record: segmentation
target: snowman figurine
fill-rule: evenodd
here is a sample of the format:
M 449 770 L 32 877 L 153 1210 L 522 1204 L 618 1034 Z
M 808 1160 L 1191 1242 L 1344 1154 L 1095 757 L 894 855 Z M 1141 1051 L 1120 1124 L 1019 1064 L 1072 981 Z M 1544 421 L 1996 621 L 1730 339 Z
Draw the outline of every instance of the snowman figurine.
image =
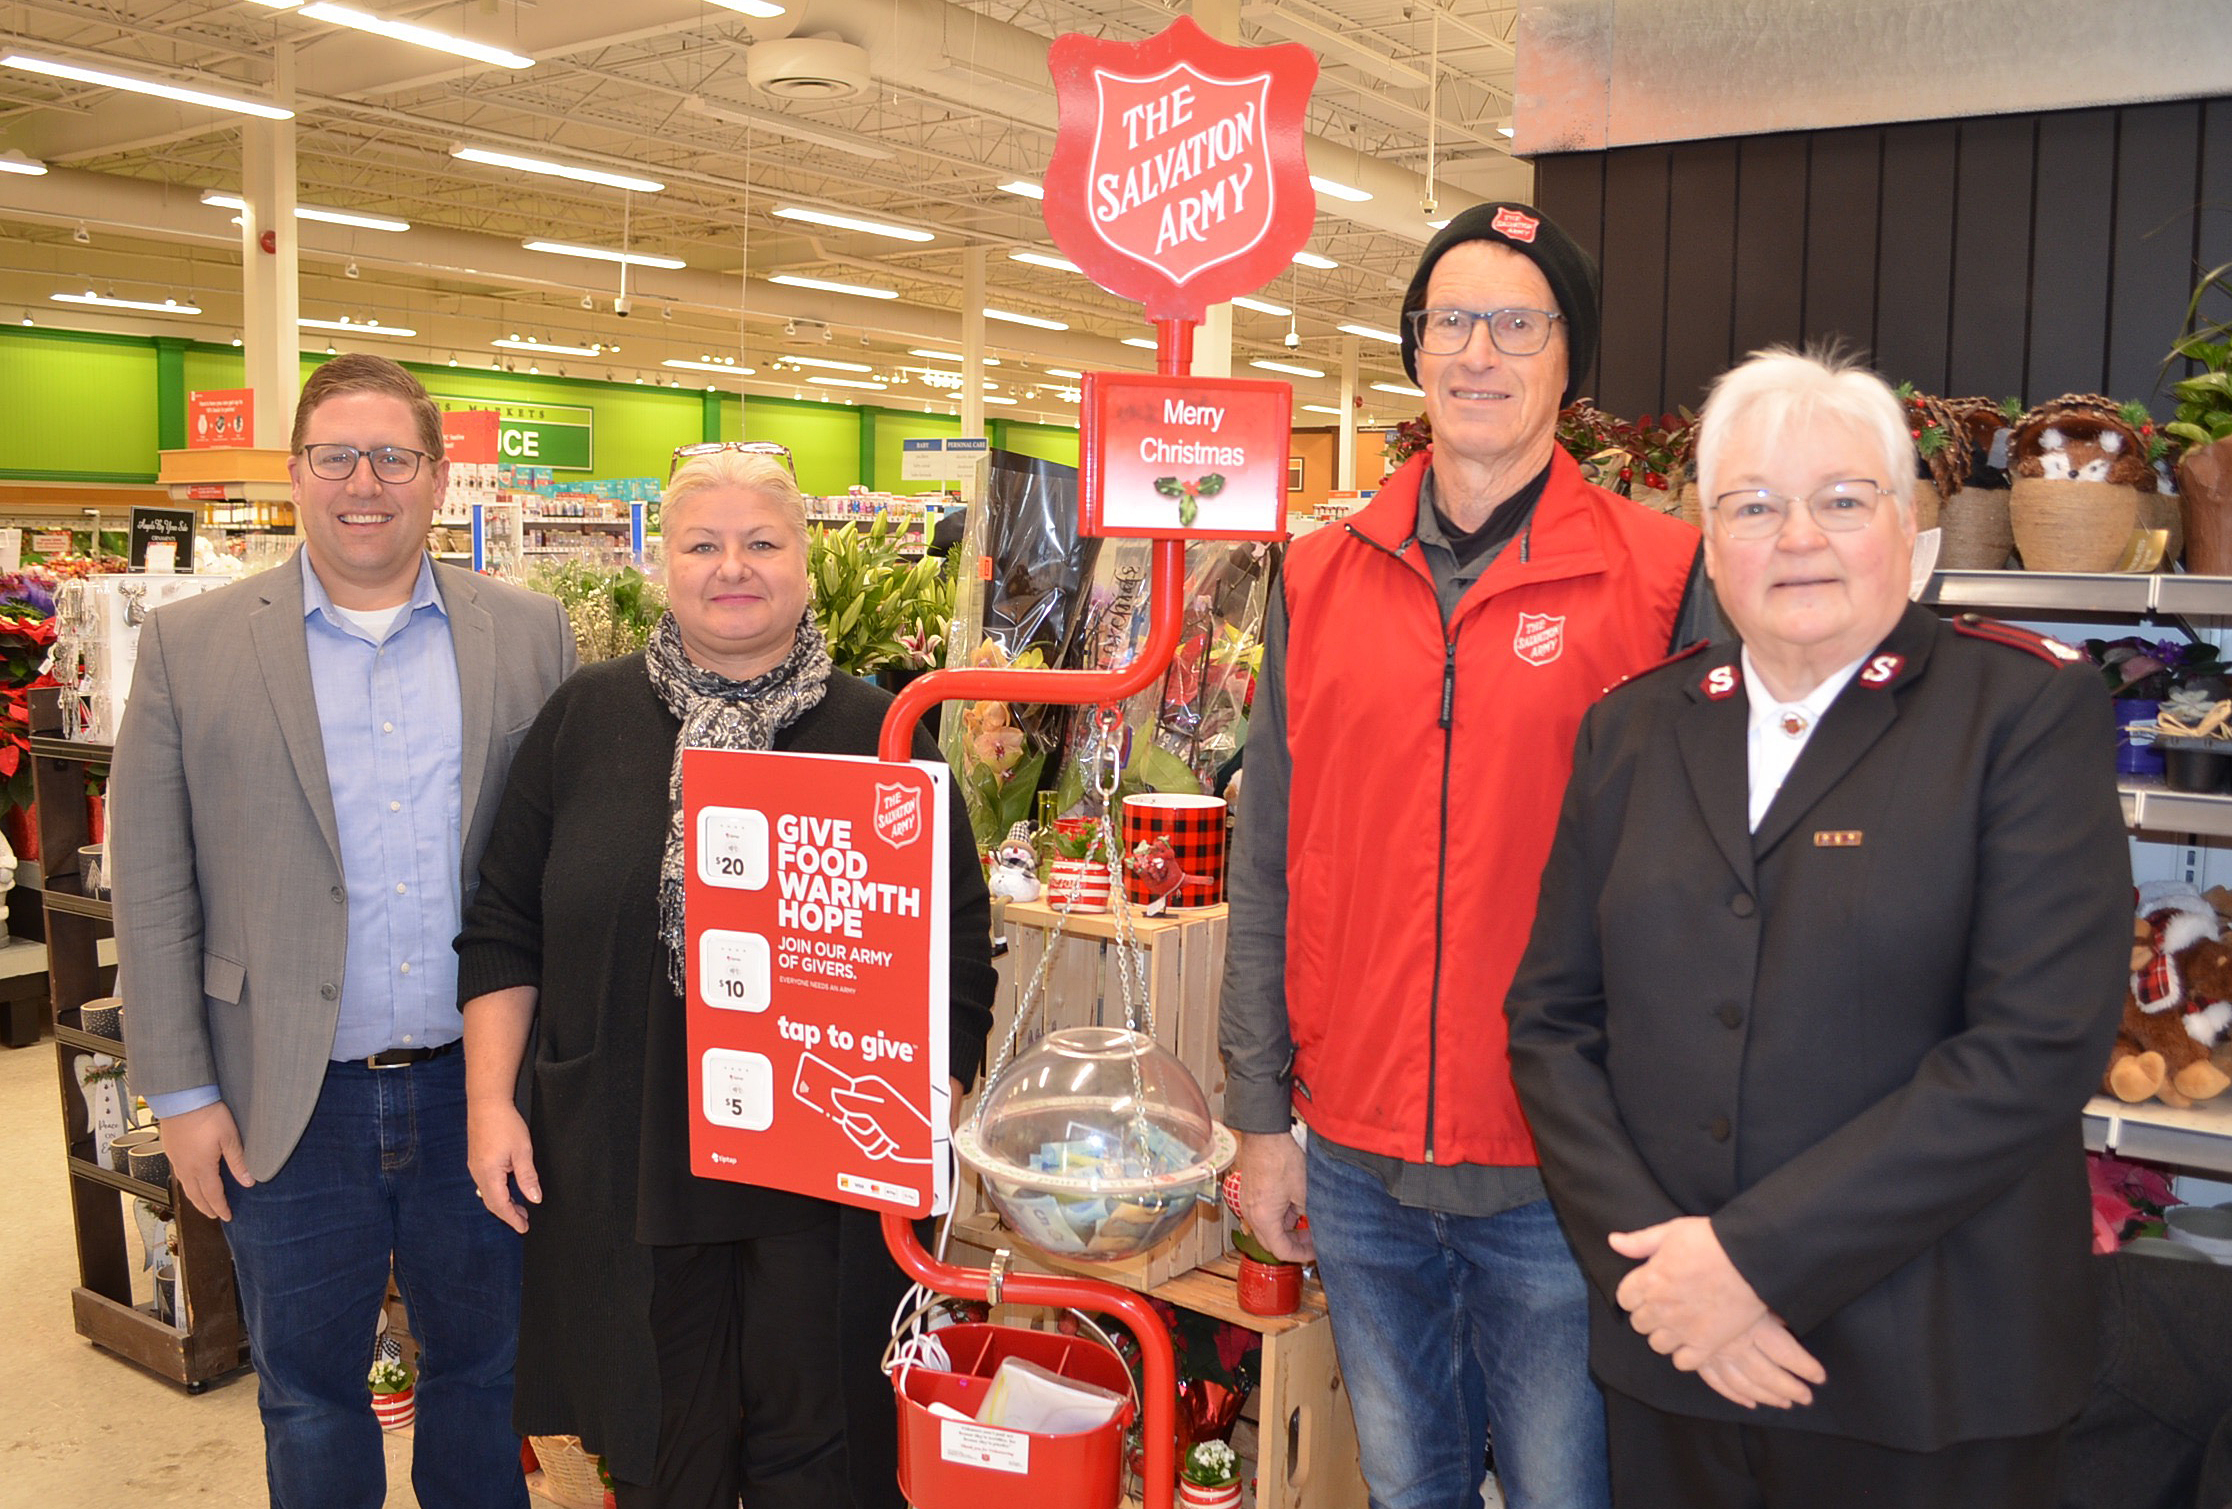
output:
M 1024 902 L 1036 901 L 1042 892 L 1037 873 L 1037 856 L 1028 822 L 1019 821 L 1013 825 L 1007 837 L 991 850 L 987 886 L 993 896 Z

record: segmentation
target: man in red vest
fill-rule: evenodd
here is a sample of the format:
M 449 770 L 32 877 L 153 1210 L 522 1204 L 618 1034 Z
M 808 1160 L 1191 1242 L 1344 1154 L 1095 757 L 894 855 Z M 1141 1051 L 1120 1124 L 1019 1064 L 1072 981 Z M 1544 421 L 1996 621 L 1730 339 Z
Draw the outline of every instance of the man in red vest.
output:
M 1510 1509 L 1601 1509 L 1608 1502 L 1602 1402 L 1588 1374 L 1585 1284 L 1547 1199 L 1508 1071 L 1503 1002 L 1529 932 L 1581 715 L 1605 688 L 1688 643 L 1709 606 L 1696 529 L 1589 484 L 1554 439 L 1558 414 L 1591 366 L 1599 327 L 1597 271 L 1590 256 L 1532 206 L 1499 202 L 1464 211 L 1427 246 L 1403 300 L 1402 356 L 1423 391 L 1434 444 L 1388 478 L 1367 508 L 1294 544 L 1269 616 L 1241 799 L 1222 1021 L 1229 1123 L 1241 1134 L 1242 1198 L 1251 1228 L 1277 1254 L 1318 1260 L 1375 1509 L 1476 1509 L 1491 1432 L 1500 1485 Z M 1309 1125 L 1307 1154 L 1288 1133 L 1295 1114 Z

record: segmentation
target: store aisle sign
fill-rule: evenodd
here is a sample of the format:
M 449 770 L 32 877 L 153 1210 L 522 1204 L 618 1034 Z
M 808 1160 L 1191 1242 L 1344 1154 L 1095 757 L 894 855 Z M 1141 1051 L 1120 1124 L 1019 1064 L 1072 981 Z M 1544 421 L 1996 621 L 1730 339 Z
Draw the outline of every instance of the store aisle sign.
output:
M 497 454 L 490 459 L 503 463 L 547 466 L 557 470 L 590 471 L 593 467 L 593 410 L 583 406 L 503 402 L 483 397 L 436 394 L 430 395 L 443 412 L 481 410 L 493 411 L 497 419 Z
M 989 439 L 966 437 L 929 437 L 902 439 L 902 480 L 944 480 L 960 478 L 967 469 L 989 457 Z
M 918 1217 L 941 1213 L 948 1202 L 949 771 L 939 762 L 887 763 L 868 758 L 690 749 L 682 755 L 691 1172 L 703 1177 L 787 1190 L 878 1211 Z
M 1060 249 L 1103 289 L 1143 304 L 1149 319 L 1202 320 L 1209 305 L 1261 287 L 1283 271 L 1310 236 L 1317 209 L 1304 149 L 1305 109 L 1319 69 L 1315 56 L 1299 44 L 1244 48 L 1215 41 L 1186 16 L 1139 44 L 1064 34 L 1051 43 L 1048 60 L 1059 102 L 1058 137 L 1044 184 L 1046 223 Z
M 254 396 L 252 388 L 232 390 L 196 390 L 188 394 L 187 449 L 248 448 L 253 446 L 253 420 Z
M 1082 379 L 1080 534 L 1163 538 L 1278 539 L 1286 538 L 1286 487 L 1291 436 L 1292 391 L 1284 382 L 1090 372 Z
M 492 410 L 484 409 L 446 410 L 441 416 L 446 459 L 453 463 L 494 464 L 500 461 L 499 416 Z

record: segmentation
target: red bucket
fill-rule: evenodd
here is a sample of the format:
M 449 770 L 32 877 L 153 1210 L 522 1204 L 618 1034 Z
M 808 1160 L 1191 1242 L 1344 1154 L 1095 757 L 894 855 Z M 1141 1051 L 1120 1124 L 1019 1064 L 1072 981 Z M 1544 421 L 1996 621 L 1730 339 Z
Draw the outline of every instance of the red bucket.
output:
M 929 1405 L 940 1402 L 973 1417 L 1000 1363 L 1016 1356 L 1068 1378 L 1128 1395 L 1133 1387 L 1127 1367 L 1115 1354 L 1091 1339 L 1005 1326 L 965 1323 L 934 1332 L 951 1362 L 950 1371 L 915 1367 L 892 1376 L 898 1393 L 900 1488 L 913 1509 L 982 1509 L 989 1504 L 1031 1502 L 1067 1509 L 1116 1509 L 1121 1497 L 1122 1435 L 1134 1412 L 1129 1404 L 1107 1425 L 1075 1434 L 1051 1435 L 976 1425 L 931 1414 Z

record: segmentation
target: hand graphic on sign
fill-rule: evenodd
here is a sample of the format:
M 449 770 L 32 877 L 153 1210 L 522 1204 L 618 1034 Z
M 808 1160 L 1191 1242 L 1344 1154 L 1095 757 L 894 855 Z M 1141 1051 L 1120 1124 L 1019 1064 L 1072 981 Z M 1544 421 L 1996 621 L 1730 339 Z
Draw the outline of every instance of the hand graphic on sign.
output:
M 905 1156 L 900 1151 L 903 1139 L 918 1138 L 929 1128 L 928 1117 L 902 1096 L 895 1086 L 878 1074 L 857 1078 L 844 1074 L 810 1052 L 801 1054 L 794 1080 L 794 1097 L 837 1122 L 851 1141 L 868 1158 L 886 1161 L 927 1164 L 930 1158 Z

